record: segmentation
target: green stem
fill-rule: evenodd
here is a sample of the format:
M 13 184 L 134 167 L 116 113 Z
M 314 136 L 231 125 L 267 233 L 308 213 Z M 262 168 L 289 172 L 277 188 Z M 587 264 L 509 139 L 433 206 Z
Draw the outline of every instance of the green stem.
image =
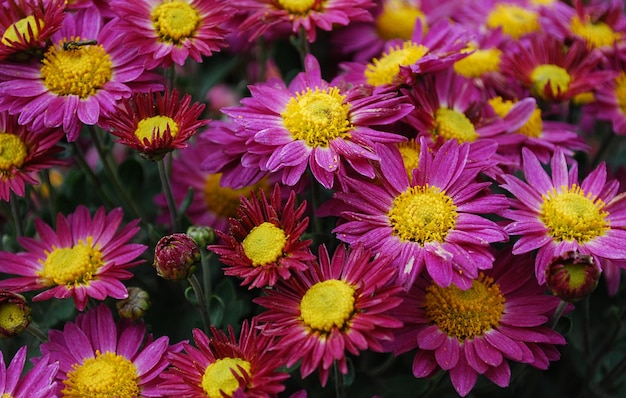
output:
M 569 303 L 563 300 L 561 300 L 558 305 L 556 309 L 547 326 L 552 329 L 554 329 L 562 316 Z
M 50 218 L 54 224 L 56 216 L 58 210 L 56 206 L 57 198 L 57 194 L 56 190 L 52 184 L 50 178 L 50 173 L 48 169 L 46 169 L 41 172 L 43 186 L 45 186 L 48 192 L 48 200 L 46 200 L 50 214 Z
M 23 236 L 24 230 L 23 222 L 24 218 L 20 216 L 19 206 L 18 202 L 19 198 L 12 190 L 11 192 L 9 201 L 13 223 L 15 229 L 16 237 Z
M 208 310 L 206 300 L 203 298 L 205 297 L 203 293 L 202 288 L 196 276 L 193 274 L 187 279 L 191 286 L 194 291 L 195 296 L 198 303 L 204 329 L 207 334 L 210 333 L 210 316 Z
M 171 228 L 173 232 L 179 231 L 179 221 L 176 207 L 169 179 L 169 174 L 165 162 L 165 157 L 162 159 L 157 161 L 158 171 L 164 195 L 165 195 L 170 215 L 171 224 Z
M 344 380 L 343 376 L 339 370 L 339 368 L 336 361 L 333 364 L 333 373 L 335 381 L 335 394 L 336 398 L 346 398 L 346 394 Z
M 298 33 L 298 37 L 292 36 L 290 38 L 290 42 L 296 49 L 298 51 L 303 69 L 305 65 L 305 59 L 306 55 L 310 53 L 310 47 L 304 27 L 301 27 Z
M 209 303 L 212 292 L 210 269 L 210 260 L 213 252 L 209 252 L 205 247 L 200 247 L 201 259 L 201 266 L 203 278 L 204 296 L 205 302 Z
M 25 330 L 27 332 L 37 339 L 42 342 L 47 342 L 48 339 L 46 334 L 35 324 L 32 321 L 27 327 Z

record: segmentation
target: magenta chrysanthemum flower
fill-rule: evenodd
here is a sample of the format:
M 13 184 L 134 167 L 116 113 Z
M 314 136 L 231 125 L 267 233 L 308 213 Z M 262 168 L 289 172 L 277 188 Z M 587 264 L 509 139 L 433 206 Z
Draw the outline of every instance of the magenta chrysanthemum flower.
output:
M 147 249 L 145 245 L 128 243 L 138 231 L 138 220 L 133 221 L 120 228 L 123 217 L 122 208 L 117 208 L 108 213 L 101 207 L 92 218 L 87 208 L 81 205 L 71 214 L 66 217 L 59 213 L 56 222 L 56 231 L 39 219 L 34 222 L 39 238 L 19 237 L 18 241 L 26 251 L 18 253 L 0 252 L 0 272 L 19 276 L 0 281 L 0 288 L 4 288 L 17 292 L 23 292 L 46 289 L 34 297 L 32 301 L 41 301 L 56 298 L 60 299 L 72 297 L 78 309 L 82 311 L 86 305 L 89 297 L 102 301 L 108 296 L 119 299 L 126 298 L 128 293 L 121 280 L 129 279 L 134 275 L 127 269 L 144 261 L 136 259 Z
M 269 202 L 263 190 L 259 190 L 258 198 L 254 193 L 250 198 L 242 197 L 238 217 L 230 219 L 230 230 L 228 234 L 216 230 L 216 234 L 225 242 L 221 245 L 209 245 L 208 249 L 218 254 L 222 263 L 229 266 L 223 270 L 226 275 L 243 278 L 241 285 L 250 285 L 248 288 L 274 286 L 279 279 L 288 279 L 294 271 L 304 271 L 309 267 L 308 262 L 316 258 L 309 250 L 310 240 L 300 240 L 301 236 L 307 229 L 309 218 L 304 216 L 306 209 L 306 202 L 302 202 L 296 209 L 296 194 L 292 190 L 287 201 L 283 206 L 279 185 L 276 183 Z
M 250 324 L 247 320 L 243 322 L 238 342 L 234 334 L 233 329 L 229 327 L 228 335 L 212 327 L 212 338 L 210 339 L 199 329 L 192 330 L 195 347 L 188 343 L 182 343 L 184 352 L 170 354 L 171 367 L 160 377 L 166 382 L 159 385 L 159 391 L 167 396 L 186 398 L 206 397 L 211 398 L 234 397 L 240 398 L 251 397 L 274 397 L 284 389 L 282 382 L 290 376 L 277 370 L 283 363 L 282 359 L 274 350 L 275 340 L 259 332 L 255 319 Z
M 59 367 L 59 363 L 48 363 L 48 356 L 44 356 L 39 363 L 34 366 L 22 376 L 27 354 L 27 347 L 23 346 L 17 352 L 7 368 L 3 357 L 0 353 L 0 396 L 11 398 L 48 398 L 52 396 L 57 388 L 55 378 Z
M 373 149 L 376 142 L 384 143 L 406 141 L 401 135 L 374 130 L 371 126 L 390 124 L 402 118 L 414 108 L 394 93 L 376 93 L 361 85 L 344 92 L 338 87 L 321 79 L 320 66 L 314 56 L 308 55 L 305 60 L 306 70 L 295 77 L 288 87 L 280 80 L 273 80 L 267 83 L 249 86 L 252 96 L 241 101 L 243 106 L 222 109 L 224 113 L 232 117 L 233 121 L 245 127 L 241 134 L 247 137 L 248 152 L 242 158 L 242 165 L 255 165 L 262 170 L 282 173 L 282 183 L 292 186 L 299 182 L 308 165 L 314 177 L 326 188 L 332 187 L 335 175 L 342 171 L 342 163 L 347 162 L 357 173 L 370 177 L 374 176 L 372 162 L 380 159 Z
M 117 19 L 104 22 L 96 8 L 88 8 L 66 16 L 61 29 L 52 35 L 53 45 L 49 46 L 41 62 L 22 64 L 3 64 L 0 70 L 0 110 L 7 110 L 12 114 L 19 114 L 19 124 L 33 124 L 37 127 L 62 127 L 69 141 L 76 141 L 82 124 L 95 125 L 103 112 L 113 112 L 117 99 L 130 96 L 132 91 L 162 90 L 163 85 L 157 82 L 163 79 L 155 74 L 145 74 L 143 60 L 137 56 L 136 50 L 122 46 L 123 34 L 118 29 Z
M 226 46 L 225 38 L 228 32 L 223 26 L 231 16 L 226 6 L 227 2 L 211 0 L 178 0 L 174 1 L 160 0 L 145 0 L 129 2 L 124 0 L 111 1 L 111 7 L 120 17 L 122 24 L 120 29 L 126 37 L 123 45 L 132 48 L 138 48 L 141 55 L 147 55 L 146 68 L 153 69 L 159 66 L 168 67 L 173 63 L 183 65 L 188 58 L 201 63 L 203 56 L 209 56 Z
M 326 384 L 331 366 L 336 363 L 340 372 L 344 374 L 348 373 L 346 352 L 357 355 L 364 350 L 382 351 L 381 342 L 390 340 L 392 329 L 401 326 L 397 320 L 387 315 L 387 311 L 398 305 L 400 301 L 397 296 L 401 288 L 393 284 L 395 273 L 389 262 L 389 258 L 383 255 L 372 259 L 371 254 L 359 244 L 349 250 L 343 245 L 339 245 L 331 259 L 325 246 L 320 246 L 318 255 L 319 263 L 314 263 L 307 271 L 295 273 L 289 280 L 280 282 L 264 296 L 257 298 L 253 301 L 269 310 L 258 315 L 259 322 L 265 324 L 264 334 L 280 337 L 276 345 L 289 368 L 301 360 L 300 369 L 302 377 L 306 377 L 317 369 L 322 385 Z
M 135 323 L 125 320 L 116 323 L 110 310 L 103 304 L 87 312 L 78 315 L 74 323 L 69 322 L 65 324 L 63 331 L 49 330 L 49 340 L 40 346 L 41 353 L 49 356 L 49 363 L 59 363 L 59 370 L 57 376 L 57 395 L 64 397 L 163 397 L 157 386 L 158 377 L 169 365 L 167 358 L 168 353 L 181 350 L 178 344 L 170 348 L 168 336 L 163 336 L 153 341 L 152 335 L 146 336 L 146 326 L 142 323 Z
M 489 245 L 493 242 L 507 241 L 507 236 L 497 224 L 480 214 L 498 214 L 507 207 L 506 197 L 489 192 L 489 182 L 477 182 L 477 175 L 483 168 L 478 164 L 470 164 L 468 160 L 469 144 L 459 145 L 453 140 L 447 142 L 433 155 L 422 139 L 418 168 L 412 170 L 412 177 L 408 175 L 400 153 L 381 147 L 381 174 L 376 183 L 346 178 L 344 182 L 349 189 L 345 192 L 338 192 L 333 196 L 346 204 L 348 208 L 340 206 L 340 223 L 333 231 L 339 239 L 352 244 L 360 242 L 373 252 L 393 257 L 392 264 L 398 268 L 399 281 L 408 288 L 425 267 L 428 274 L 439 284 L 445 287 L 453 283 L 462 288 L 467 288 L 478 275 L 479 270 L 492 268 L 493 258 Z
M 418 348 L 413 361 L 412 371 L 415 377 L 430 377 L 440 370 L 448 371 L 453 385 L 459 395 L 466 396 L 472 390 L 480 373 L 500 387 L 508 387 L 511 375 L 509 361 L 525 363 L 540 369 L 547 369 L 551 361 L 559 360 L 560 355 L 555 346 L 567 343 L 562 336 L 545 325 L 560 302 L 559 298 L 546 294 L 533 277 L 532 260 L 529 256 L 513 256 L 507 250 L 499 253 L 492 269 L 478 275 L 467 290 L 462 290 L 455 286 L 442 287 L 427 277 L 420 278 L 406 294 L 403 303 L 392 312 L 405 325 L 396 332 L 396 338 L 389 346 L 397 355 Z
M 62 151 L 62 147 L 57 145 L 65 133 L 60 129 L 44 129 L 40 131 L 33 131 L 27 126 L 19 125 L 15 116 L 11 116 L 4 112 L 0 112 L 0 148 L 2 148 L 0 158 L 0 200 L 8 201 L 12 192 L 19 196 L 24 196 L 26 183 L 33 185 L 39 183 L 35 176 L 36 172 L 63 163 L 55 155 Z
M 577 163 L 574 162 L 569 170 L 563 152 L 557 148 L 550 164 L 552 176 L 548 175 L 535 155 L 529 149 L 523 149 L 523 172 L 526 182 L 512 175 L 503 176 L 505 183 L 501 186 L 515 196 L 512 202 L 512 208 L 501 214 L 513 221 L 504 227 L 510 235 L 521 235 L 513 247 L 513 254 L 528 253 L 538 248 L 535 264 L 535 272 L 539 284 L 545 283 L 545 269 L 551 261 L 567 252 L 577 252 L 581 254 L 593 256 L 595 261 L 602 266 L 602 258 L 623 262 L 626 258 L 626 248 L 624 244 L 626 237 L 626 198 L 624 194 L 617 195 L 619 184 L 616 180 L 607 181 L 607 171 L 604 162 L 589 174 L 579 184 Z
M 330 32 L 335 26 L 346 25 L 355 21 L 370 21 L 372 17 L 368 9 L 374 8 L 373 0 L 334 0 L 316 1 L 270 0 L 238 0 L 231 3 L 234 8 L 247 14 L 246 19 L 239 25 L 238 30 L 248 32 L 250 41 L 254 40 L 265 33 L 290 32 L 297 34 L 302 30 L 306 33 L 307 40 L 312 43 L 316 41 L 318 28 Z
M 617 75 L 600 86 L 594 92 L 595 100 L 584 107 L 584 111 L 589 114 L 598 119 L 610 122 L 614 133 L 620 135 L 626 135 L 626 65 L 621 62 L 621 69 Z

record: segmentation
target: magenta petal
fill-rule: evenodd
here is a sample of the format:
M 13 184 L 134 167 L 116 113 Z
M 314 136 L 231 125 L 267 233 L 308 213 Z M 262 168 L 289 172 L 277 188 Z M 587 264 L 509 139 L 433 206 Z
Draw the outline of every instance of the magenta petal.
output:
M 457 363 L 459 362 L 460 354 L 459 341 L 454 337 L 447 337 L 442 345 L 435 351 L 435 355 L 437 362 L 441 368 L 445 370 L 449 370 L 457 367 Z
M 425 328 L 418 333 L 417 338 L 418 345 L 420 349 L 429 350 L 435 350 L 439 348 L 444 342 L 447 338 L 445 334 L 440 331 L 436 325 L 432 325 Z
M 462 358 L 457 366 L 450 370 L 450 378 L 454 387 L 459 395 L 466 396 L 472 389 L 476 383 L 478 374 L 469 366 L 465 362 L 464 358 Z

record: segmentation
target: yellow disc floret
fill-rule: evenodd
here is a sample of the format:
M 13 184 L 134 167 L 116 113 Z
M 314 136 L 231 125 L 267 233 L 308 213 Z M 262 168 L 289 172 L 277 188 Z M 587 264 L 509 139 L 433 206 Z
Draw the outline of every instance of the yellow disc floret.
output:
M 542 64 L 534 68 L 531 73 L 530 77 L 532 84 L 531 90 L 533 94 L 541 98 L 546 99 L 550 97 L 550 93 L 554 96 L 558 96 L 567 92 L 571 81 L 571 77 L 566 69 L 553 64 Z
M 220 186 L 221 173 L 216 174 L 210 174 L 206 177 L 203 189 L 203 195 L 206 206 L 211 212 L 222 218 L 235 217 L 237 214 L 237 209 L 240 205 L 240 196 L 248 197 L 251 191 L 256 191 L 261 187 L 265 192 L 269 192 L 269 187 L 265 178 L 253 185 L 237 189 Z
M 253 266 L 261 266 L 276 263 L 283 255 L 283 250 L 287 241 L 287 237 L 284 230 L 269 222 L 265 222 L 253 228 L 242 242 L 242 246 L 245 254 L 252 262 Z
M 89 236 L 84 240 L 80 239 L 76 244 L 70 247 L 55 248 L 50 252 L 46 251 L 47 257 L 43 260 L 39 260 L 43 266 L 38 275 L 50 284 L 71 286 L 88 284 L 94 277 L 99 269 L 104 265 L 103 254 L 100 250 L 98 245 L 93 246 L 93 237 Z
M 478 78 L 489 72 L 499 72 L 500 66 L 502 51 L 496 48 L 490 48 L 488 49 L 478 49 L 464 58 L 454 63 L 454 69 L 457 74 L 469 78 Z
M 538 32 L 542 29 L 539 20 L 539 13 L 513 4 L 501 4 L 496 5 L 487 17 L 487 26 L 492 29 L 501 28 L 503 33 L 515 39 L 518 39 L 523 36 L 530 33 Z
M 239 368 L 240 366 L 249 376 L 251 371 L 251 363 L 243 359 L 226 357 L 218 359 L 207 367 L 202 378 L 201 386 L 206 394 L 207 398 L 223 398 L 222 392 L 227 396 L 231 396 L 241 385 L 233 373 L 233 372 L 241 377 L 245 377 L 243 373 Z
M 539 218 L 548 229 L 548 233 L 552 236 L 555 241 L 576 241 L 581 244 L 600 236 L 604 235 L 609 228 L 609 223 L 607 219 L 608 214 L 604 209 L 605 203 L 590 193 L 586 194 L 579 186 L 573 185 L 569 187 L 563 187 L 558 191 L 554 188 L 542 196 L 543 200 Z
M 456 110 L 442 107 L 435 112 L 435 116 L 434 127 L 431 133 L 436 137 L 441 137 L 446 140 L 455 139 L 458 143 L 473 142 L 478 138 L 478 135 L 473 124 L 465 114 Z
M 543 123 L 541 109 L 536 105 L 535 108 L 526 123 L 519 129 L 515 132 L 533 138 L 538 138 L 541 136 L 543 129 Z M 515 102 L 509 100 L 505 100 L 500 96 L 489 99 L 489 103 L 499 117 L 504 118 L 515 104 Z
M 96 357 L 84 359 L 83 364 L 74 364 L 71 371 L 67 372 L 67 379 L 62 382 L 66 385 L 62 392 L 63 398 L 109 398 L 113 397 L 120 398 L 134 398 L 140 396 L 140 389 L 138 385 L 138 377 L 136 367 L 129 359 L 111 352 L 106 352 L 102 354 L 96 350 Z
M 398 39 L 408 40 L 411 39 L 416 22 L 418 18 L 421 20 L 423 28 L 422 30 L 424 34 L 428 31 L 425 14 L 418 8 L 414 5 L 402 0 L 390 0 L 383 2 L 383 9 L 376 19 L 376 29 L 379 36 L 385 40 Z
M 13 170 L 15 168 L 19 169 L 23 165 L 28 153 L 27 145 L 17 136 L 12 134 L 2 133 L 0 131 L 0 176 L 10 174 Z
M 437 187 L 427 185 L 410 187 L 398 196 L 394 200 L 388 215 L 393 235 L 404 241 L 416 242 L 422 245 L 429 242 L 443 242 L 451 229 L 455 227 L 458 214 L 453 200 Z
M 459 342 L 481 336 L 486 332 L 498 326 L 504 312 L 504 305 L 506 300 L 499 287 L 492 278 L 481 273 L 478 278 L 474 280 L 471 287 L 465 291 L 453 285 L 443 288 L 433 283 L 426 290 L 424 307 L 427 318 L 448 336 L 457 338 Z
M 331 279 L 325 281 L 319 282 L 310 287 L 302 298 L 300 305 L 301 319 L 304 324 L 313 331 L 323 334 L 329 334 L 334 328 L 343 329 L 348 327 L 348 323 L 355 312 L 355 291 L 354 287 L 342 280 Z
M 71 50 L 63 50 L 63 44 L 68 42 L 64 40 L 57 46 L 51 46 L 44 56 L 40 72 L 44 83 L 48 90 L 59 96 L 75 95 L 82 99 L 95 95 L 111 79 L 113 74 L 112 69 L 113 65 L 110 56 L 101 45 L 87 45 Z M 71 38 L 71 41 L 77 41 L 81 38 Z
M 278 4 L 285 10 L 291 14 L 300 15 L 305 15 L 314 9 L 315 5 L 323 3 L 316 0 L 278 0 Z
M 367 83 L 376 86 L 380 86 L 394 83 L 400 71 L 400 66 L 408 66 L 414 64 L 430 50 L 426 47 L 411 41 L 405 41 L 402 47 L 396 46 L 390 49 L 379 58 L 368 64 L 364 73 Z
M 626 72 L 622 72 L 615 79 L 615 86 L 614 91 L 617 104 L 622 114 L 626 115 Z
M 44 26 L 43 20 L 34 18 L 34 16 L 30 15 L 8 26 L 4 32 L 0 41 L 8 47 L 12 47 L 14 43 L 21 43 L 20 37 L 23 37 L 26 43 L 32 42 L 38 39 L 40 31 Z M 33 36 L 29 33 L 29 29 L 31 30 Z
M 412 171 L 419 167 L 420 145 L 414 140 L 416 139 L 412 139 L 407 142 L 399 143 L 397 145 L 403 160 L 404 166 L 410 181 L 412 180 Z
M 137 138 L 143 143 L 145 138 L 151 143 L 154 135 L 155 139 L 163 137 L 164 134 L 169 127 L 172 138 L 176 137 L 179 130 L 179 127 L 175 120 L 167 116 L 158 115 L 140 120 L 134 133 Z
M 608 47 L 613 46 L 614 43 L 622 38 L 623 34 L 615 31 L 607 24 L 603 22 L 591 22 L 588 16 L 584 22 L 576 15 L 571 20 L 570 28 L 572 33 L 582 38 L 590 47 L 595 48 Z
M 310 88 L 290 99 L 281 115 L 284 125 L 294 140 L 304 140 L 309 147 L 328 147 L 330 141 L 339 138 L 350 138 L 350 132 L 354 127 L 349 118 L 350 104 L 344 103 L 345 95 L 340 94 L 339 88 L 334 87 L 323 89 L 315 88 L 314 92 Z
M 161 42 L 166 42 L 177 45 L 186 39 L 193 37 L 201 22 L 201 17 L 198 11 L 192 5 L 185 1 L 172 0 L 174 1 L 164 2 L 155 7 L 151 14 L 154 29 Z

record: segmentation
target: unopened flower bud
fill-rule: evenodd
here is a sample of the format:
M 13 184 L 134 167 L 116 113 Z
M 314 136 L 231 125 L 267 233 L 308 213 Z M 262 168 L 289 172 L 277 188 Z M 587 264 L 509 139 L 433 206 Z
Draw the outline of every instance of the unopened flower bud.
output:
M 194 239 L 185 233 L 175 233 L 161 238 L 158 242 L 155 249 L 154 263 L 153 264 L 156 269 L 159 276 L 169 280 L 180 280 L 185 279 L 193 273 L 195 264 L 200 260 L 200 253 L 198 245 Z
M 116 303 L 116 308 L 120 317 L 132 320 L 137 320 L 143 317 L 151 305 L 149 294 L 144 290 L 138 287 L 128 287 L 128 296 L 126 299 L 120 300 Z
M 4 338 L 17 336 L 27 328 L 30 323 L 31 318 L 30 316 L 31 310 L 23 296 L 5 289 L 1 289 L 0 292 L 0 337 Z
M 601 272 L 599 266 L 594 260 L 592 256 L 579 253 L 575 251 L 570 251 L 553 260 L 546 269 L 546 281 L 548 286 L 552 293 L 565 301 L 574 302 L 590 295 L 596 289 Z
M 205 247 L 208 245 L 213 243 L 215 239 L 215 233 L 213 228 L 206 226 L 192 225 L 187 230 L 187 234 L 193 238 L 197 243 L 201 247 Z

